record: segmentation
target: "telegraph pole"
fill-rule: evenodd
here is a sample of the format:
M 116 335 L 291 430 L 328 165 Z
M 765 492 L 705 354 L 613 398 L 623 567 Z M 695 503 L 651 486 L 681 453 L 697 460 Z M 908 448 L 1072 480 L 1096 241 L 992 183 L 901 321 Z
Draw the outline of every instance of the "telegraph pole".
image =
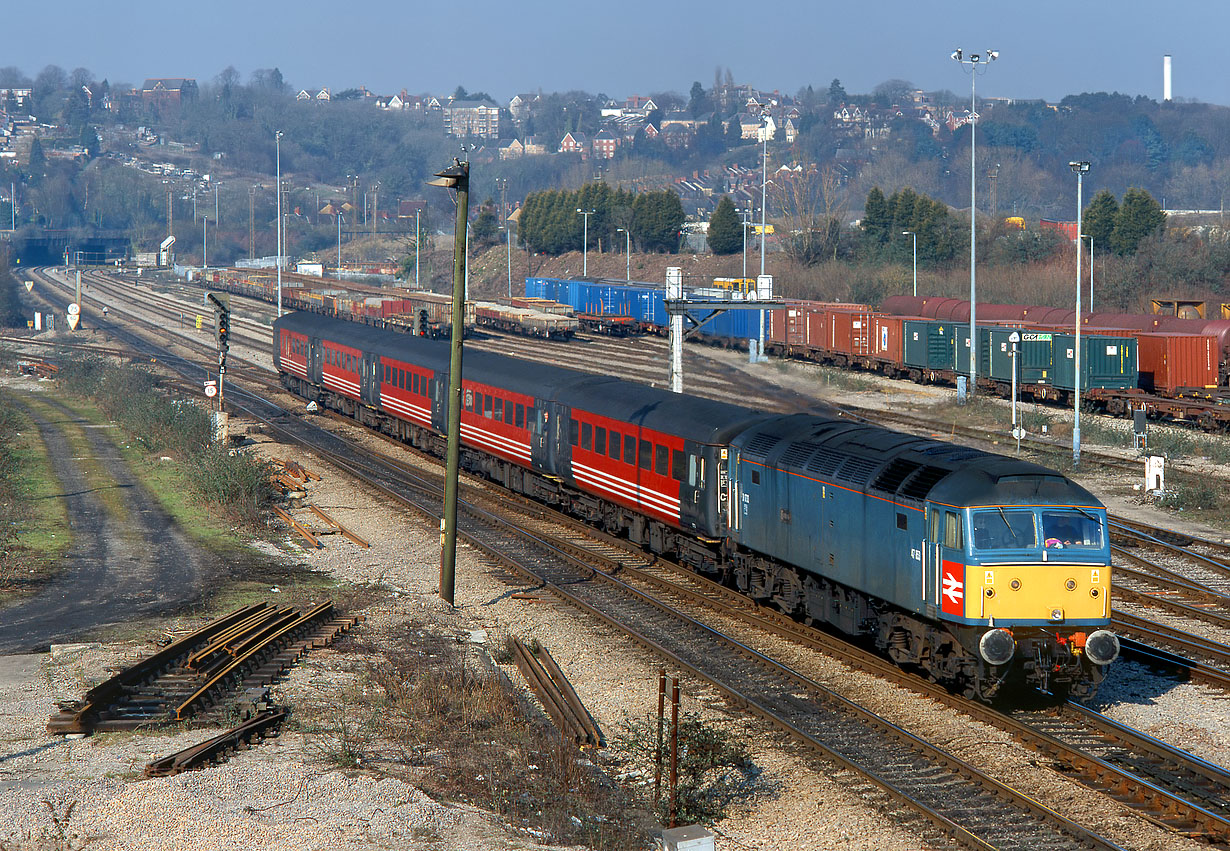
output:
M 451 607 L 454 603 L 460 436 L 460 421 L 462 385 L 463 319 L 466 270 L 465 238 L 468 228 L 468 197 L 469 163 L 455 158 L 453 166 L 438 173 L 429 185 L 455 189 L 457 210 L 455 228 L 450 370 L 449 379 L 447 427 L 447 454 L 444 508 L 442 522 L 442 546 L 440 580 L 440 595 Z

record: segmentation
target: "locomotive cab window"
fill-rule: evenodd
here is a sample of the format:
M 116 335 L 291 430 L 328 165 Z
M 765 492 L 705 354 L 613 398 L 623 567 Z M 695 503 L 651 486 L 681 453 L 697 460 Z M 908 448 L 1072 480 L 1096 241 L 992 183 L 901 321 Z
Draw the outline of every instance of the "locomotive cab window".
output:
M 994 550 L 1028 548 L 1036 547 L 1037 542 L 1033 511 L 999 509 L 975 511 L 972 515 L 971 530 L 974 548 L 981 550 Z
M 1055 512 L 1043 511 L 1041 516 L 1044 545 L 1048 548 L 1065 548 L 1069 547 L 1088 548 L 1102 548 L 1102 529 L 1101 522 L 1096 516 L 1075 511 L 1063 511 Z
M 944 546 L 951 549 L 962 549 L 964 545 L 963 532 L 960 515 L 954 511 L 946 511 L 944 521 Z

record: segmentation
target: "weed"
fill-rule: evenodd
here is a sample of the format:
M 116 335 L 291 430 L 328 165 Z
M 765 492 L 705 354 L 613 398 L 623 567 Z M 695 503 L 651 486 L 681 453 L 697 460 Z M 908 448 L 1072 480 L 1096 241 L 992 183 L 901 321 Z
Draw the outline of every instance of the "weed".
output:
M 1086 443 L 1112 447 L 1126 447 L 1131 445 L 1131 428 L 1127 423 L 1110 421 L 1099 418 L 1090 417 L 1083 420 L 1081 425 L 1082 437 L 1082 443 Z
M 1192 484 L 1184 484 L 1167 491 L 1157 502 L 1159 507 L 1177 511 L 1214 511 L 1220 509 L 1221 503 L 1218 489 L 1206 481 L 1199 481 Z
M 723 817 L 731 804 L 747 796 L 759 771 L 745 748 L 724 731 L 707 724 L 695 713 L 684 713 L 679 720 L 677 807 L 676 818 L 683 824 L 715 821 Z M 657 765 L 657 718 L 648 717 L 641 719 L 630 719 L 616 739 L 616 748 L 623 752 L 642 776 L 651 777 L 659 772 L 663 779 L 669 775 L 668 765 Z M 657 803 L 657 815 L 664 823 L 670 812 L 663 781 L 662 799 Z M 669 747 L 664 747 L 664 763 L 669 759 Z
M 599 850 L 648 845 L 649 815 L 593 766 L 573 742 L 566 741 L 529 706 L 482 651 L 425 631 L 413 633 L 397 652 L 387 652 L 367 672 L 381 705 L 372 716 L 381 736 L 394 745 L 381 755 L 397 769 L 402 769 L 433 797 L 469 803 L 494 810 L 514 827 L 530 829 L 550 843 L 579 844 Z M 527 720 L 528 708 L 538 720 Z
M 235 519 L 252 522 L 272 494 L 271 465 L 254 454 L 243 452 L 232 453 L 213 442 L 209 413 L 187 401 L 168 398 L 158 390 L 157 378 L 146 370 L 130 367 L 113 366 L 96 357 L 65 358 L 59 377 L 60 386 L 78 397 L 91 399 L 101 412 L 120 424 L 147 453 L 167 453 L 182 459 L 191 458 L 194 469 L 190 482 L 200 497 L 230 513 Z

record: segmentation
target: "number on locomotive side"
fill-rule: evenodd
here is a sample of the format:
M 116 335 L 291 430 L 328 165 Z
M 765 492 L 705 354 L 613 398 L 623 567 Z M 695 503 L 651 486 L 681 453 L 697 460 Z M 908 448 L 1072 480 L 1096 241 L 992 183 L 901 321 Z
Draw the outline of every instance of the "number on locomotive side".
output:
M 916 561 L 921 561 L 922 555 L 920 549 L 912 548 L 911 551 L 911 558 Z

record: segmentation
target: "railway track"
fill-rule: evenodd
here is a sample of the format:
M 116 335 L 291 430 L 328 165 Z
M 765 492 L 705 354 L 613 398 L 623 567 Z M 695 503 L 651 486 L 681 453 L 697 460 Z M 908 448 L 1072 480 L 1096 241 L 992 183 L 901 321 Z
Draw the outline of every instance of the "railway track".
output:
M 362 618 L 339 616 L 329 601 L 304 612 L 291 607 L 276 608 L 266 603 L 252 605 L 223 616 L 158 651 L 90 690 L 82 700 L 65 706 L 49 720 L 47 730 L 54 734 L 80 734 L 131 729 L 185 720 L 226 703 L 238 692 L 240 705 L 254 703 L 253 689 L 261 692 L 309 650 L 325 646 L 359 622 Z
M 756 704 L 758 700 L 763 700 L 770 705 L 775 701 L 780 701 L 783 709 L 781 714 L 788 716 L 784 718 L 779 717 L 775 723 L 784 724 L 783 728 L 791 730 L 793 735 L 809 735 L 806 728 L 807 724 L 814 723 L 801 716 L 795 718 L 787 713 L 799 711 L 796 705 L 797 698 L 789 698 L 782 696 L 787 694 L 786 688 L 804 688 L 811 689 L 814 685 L 796 680 L 790 680 L 791 685 L 783 687 L 780 683 L 776 699 L 770 695 L 764 695 L 760 698 L 755 699 L 750 695 L 739 689 L 732 687 L 729 693 L 733 700 L 746 703 L 750 701 Z M 543 581 L 588 584 L 590 580 L 596 577 L 592 567 L 590 567 L 587 574 L 584 570 L 579 574 L 575 574 L 568 578 L 539 576 Z M 497 541 L 489 547 L 485 547 L 490 557 L 504 560 L 506 556 Z M 1195 826 L 1195 821 L 1185 822 L 1181 821 L 1171 825 L 1177 829 L 1198 833 L 1202 830 Z M 1072 842 L 1073 838 L 1062 819 L 1059 823 L 1057 836 L 1064 837 L 1063 842 Z M 640 638 L 655 648 L 664 648 L 662 642 L 648 634 L 643 634 Z M 709 650 L 698 649 L 704 645 L 704 641 L 701 641 L 693 652 L 697 658 L 706 658 L 714 654 Z M 559 559 L 565 548 L 553 544 L 548 547 L 549 553 L 553 554 L 554 558 Z M 859 735 L 852 733 L 849 747 L 853 753 L 859 753 L 858 748 Z M 756 683 L 761 681 L 762 676 L 755 676 L 745 673 L 741 675 L 748 678 L 742 682 Z M 829 757 L 841 763 L 843 756 L 841 750 L 831 753 Z M 274 414 L 275 419 L 280 421 L 277 426 L 280 430 L 286 419 L 282 413 Z M 633 556 L 629 556 L 627 564 L 621 562 L 621 567 L 635 566 L 637 559 Z M 900 735 L 881 727 L 878 735 L 888 735 L 896 737 Z M 1093 846 L 1079 844 L 1086 841 L 1081 839 L 1075 847 L 1109 847 L 1104 845 L 1098 845 L 1095 838 Z M 830 747 L 818 739 L 812 744 L 823 752 L 825 747 Z M 753 664 L 758 667 L 765 665 L 764 659 L 756 656 L 753 660 Z M 438 509 L 433 509 L 429 507 L 424 511 L 430 516 L 438 516 Z M 941 823 L 945 825 L 945 830 L 952 831 L 954 827 L 952 822 L 943 822 L 941 817 Z M 982 794 L 989 794 L 994 798 L 1003 794 L 1002 790 L 987 792 Z M 837 724 L 832 719 L 826 718 L 821 727 Z M 341 455 L 336 463 L 345 466 L 351 466 L 343 461 Z M 1027 806 L 1023 812 L 1033 812 L 1033 817 L 1039 817 L 1039 814 L 1030 810 Z M 1031 843 L 1027 847 L 1045 847 L 1040 845 Z M 904 738 L 897 741 L 906 741 L 910 738 L 907 733 Z M 683 652 L 675 655 L 681 660 L 684 656 Z M 826 698 L 822 701 L 817 698 L 819 702 L 828 702 L 832 699 Z M 660 604 L 642 603 L 642 605 L 655 605 L 660 607 Z M 778 672 L 778 676 L 786 676 L 785 672 Z M 727 673 L 731 678 L 735 677 L 735 673 Z M 900 790 L 889 794 L 903 794 Z M 1068 847 L 1070 846 L 1061 844 L 1054 847 Z M 838 700 L 835 705 L 840 706 L 842 701 Z M 916 758 L 911 756 L 906 762 Z M 715 640 L 706 637 L 705 641 Z M 978 845 L 974 841 L 975 847 L 983 847 Z M 844 759 L 851 759 L 847 755 Z M 956 835 L 963 835 L 959 831 Z M 967 783 L 970 777 L 966 776 Z M 1183 824 L 1190 825 L 1185 828 Z M 246 398 L 243 404 L 247 404 Z M 825 711 L 837 711 L 830 709 Z M 697 673 L 700 675 L 700 668 Z M 424 510 L 421 506 L 419 510 Z M 883 779 L 879 778 L 876 782 Z M 933 769 L 925 769 L 929 771 Z M 942 813 L 938 814 L 942 817 Z

